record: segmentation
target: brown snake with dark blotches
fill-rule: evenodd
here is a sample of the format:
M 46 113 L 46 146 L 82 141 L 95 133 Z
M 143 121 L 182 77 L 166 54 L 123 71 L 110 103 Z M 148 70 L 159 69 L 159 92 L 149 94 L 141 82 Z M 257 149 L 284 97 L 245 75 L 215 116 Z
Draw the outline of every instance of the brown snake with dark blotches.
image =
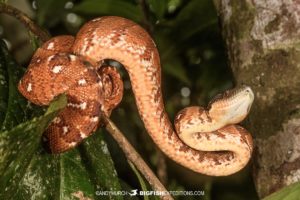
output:
M 96 130 L 99 124 L 99 116 L 102 110 L 108 116 L 122 99 L 123 91 L 123 85 L 118 72 L 112 67 L 102 65 L 104 59 L 112 59 L 118 61 L 125 67 L 129 74 L 138 109 L 145 126 L 151 137 L 161 150 L 173 160 L 190 169 L 200 173 L 217 176 L 228 175 L 236 172 L 243 168 L 249 161 L 253 148 L 251 135 L 243 128 L 235 124 L 239 123 L 247 116 L 254 98 L 252 90 L 245 86 L 228 91 L 211 101 L 207 109 L 199 107 L 189 107 L 179 112 L 175 119 L 176 132 L 174 131 L 164 108 L 161 90 L 161 74 L 159 54 L 154 42 L 145 30 L 132 21 L 118 17 L 101 17 L 86 23 L 80 30 L 76 37 L 68 36 L 60 36 L 52 38 L 36 51 L 26 72 L 19 85 L 19 91 L 32 102 L 39 105 L 48 105 L 57 96 L 62 93 L 66 93 L 68 101 L 66 108 L 62 110 L 49 126 L 45 133 L 50 148 L 53 153 L 60 153 L 74 147 Z

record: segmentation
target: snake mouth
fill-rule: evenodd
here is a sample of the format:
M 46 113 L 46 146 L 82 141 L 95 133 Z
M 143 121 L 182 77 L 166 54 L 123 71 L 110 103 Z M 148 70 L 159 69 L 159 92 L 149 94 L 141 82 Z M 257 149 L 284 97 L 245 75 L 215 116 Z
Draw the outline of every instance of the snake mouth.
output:
M 252 104 L 254 99 L 255 98 L 251 99 L 251 103 L 248 105 L 247 109 L 247 113 L 249 113 L 252 106 Z
M 234 103 L 241 102 L 241 104 L 244 104 L 244 101 L 248 101 L 249 103 L 249 108 L 248 108 L 250 111 L 251 105 L 254 99 L 254 95 L 252 90 L 249 86 L 243 85 L 243 86 L 228 90 L 223 93 L 216 95 L 209 103 L 207 107 L 208 110 L 214 105 L 220 104 L 222 108 L 229 106 L 230 106 Z
M 245 119 L 245 118 L 250 111 L 254 98 L 254 95 L 250 87 L 246 86 L 243 86 L 230 90 L 227 91 L 222 94 L 218 95 L 210 102 L 209 107 L 209 111 L 210 115 L 215 117 L 222 121 L 226 124 L 235 124 Z
M 253 103 L 254 99 L 254 94 L 251 88 L 247 86 L 246 85 L 245 92 L 248 94 L 249 98 L 249 104 L 247 108 L 247 113 L 249 113 Z

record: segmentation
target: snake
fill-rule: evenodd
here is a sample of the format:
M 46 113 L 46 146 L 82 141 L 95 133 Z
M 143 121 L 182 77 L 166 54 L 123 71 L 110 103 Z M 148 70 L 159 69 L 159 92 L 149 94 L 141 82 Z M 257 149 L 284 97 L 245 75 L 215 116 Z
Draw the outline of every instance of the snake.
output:
M 246 166 L 251 158 L 253 147 L 252 135 L 238 124 L 245 119 L 249 112 L 254 99 L 254 94 L 249 86 L 242 85 L 218 95 L 205 107 L 193 106 L 185 108 L 176 115 L 173 126 L 164 107 L 161 85 L 161 67 L 159 54 L 155 43 L 149 33 L 135 22 L 121 17 L 113 16 L 104 16 L 88 21 L 81 27 L 76 36 L 66 35 L 57 36 L 44 43 L 34 54 L 27 69 L 18 86 L 19 92 L 32 103 L 43 106 L 48 105 L 54 98 L 63 93 L 67 95 L 67 105 L 54 119 L 45 131 L 44 136 L 51 152 L 55 154 L 64 152 L 76 146 L 98 129 L 102 122 L 100 116 L 102 112 L 109 116 L 114 108 L 121 102 L 123 94 L 123 84 L 122 79 L 115 67 L 105 64 L 105 60 L 110 59 L 121 63 L 128 72 L 139 114 L 147 131 L 156 145 L 172 160 L 193 171 L 203 174 L 214 176 L 226 176 L 237 172 Z

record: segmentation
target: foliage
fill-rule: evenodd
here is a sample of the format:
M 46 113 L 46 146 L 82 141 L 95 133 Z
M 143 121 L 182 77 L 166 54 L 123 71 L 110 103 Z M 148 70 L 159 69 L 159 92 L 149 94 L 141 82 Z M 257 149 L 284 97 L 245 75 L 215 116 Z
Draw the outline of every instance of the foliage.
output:
M 270 195 L 263 199 L 264 200 L 292 200 L 299 199 L 300 195 L 300 183 L 298 182 L 295 183 L 290 185 Z
M 16 87 L 18 81 L 25 70 L 16 64 L 9 55 L 6 47 L 3 41 L 1 41 L 1 66 L 0 74 L 3 79 L 1 83 L 2 94 L 7 94 L 1 98 L 1 105 L 7 105 L 5 110 L 1 111 L 5 116 L 1 123 L 2 125 L 0 136 L 0 153 L 1 157 L 0 164 L 0 199 L 46 199 L 58 197 L 62 199 L 73 199 L 78 192 L 81 192 L 88 197 L 93 197 L 97 190 L 120 190 L 120 185 L 105 143 L 99 133 L 90 138 L 82 145 L 77 149 L 61 155 L 52 155 L 46 152 L 41 145 L 41 136 L 49 123 L 66 104 L 66 96 L 61 96 L 49 106 L 45 114 L 40 114 L 44 110 L 33 106 L 23 97 L 18 92 Z M 116 199 L 123 199 L 120 197 L 113 197 Z

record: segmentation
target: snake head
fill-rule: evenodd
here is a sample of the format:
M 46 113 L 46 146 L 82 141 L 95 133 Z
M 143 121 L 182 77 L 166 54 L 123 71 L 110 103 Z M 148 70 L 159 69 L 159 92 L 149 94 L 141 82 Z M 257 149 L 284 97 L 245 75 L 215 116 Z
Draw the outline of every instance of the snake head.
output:
M 249 86 L 243 86 L 230 90 L 227 91 L 222 94 L 217 95 L 209 104 L 209 112 L 210 116 L 221 121 L 225 124 L 235 124 L 240 122 L 245 119 L 249 112 L 254 99 L 254 95 L 253 92 Z

